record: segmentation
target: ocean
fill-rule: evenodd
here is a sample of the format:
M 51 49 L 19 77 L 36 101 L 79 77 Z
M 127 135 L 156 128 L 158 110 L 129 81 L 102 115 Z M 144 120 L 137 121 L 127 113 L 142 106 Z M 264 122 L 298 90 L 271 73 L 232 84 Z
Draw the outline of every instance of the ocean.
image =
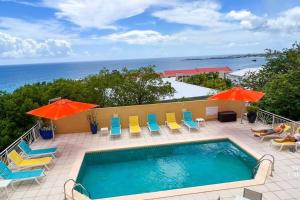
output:
M 12 65 L 4 65 L 0 66 L 0 90 L 10 92 L 25 84 L 29 84 L 33 83 L 46 81 L 47 82 L 60 78 L 75 79 L 79 79 L 92 74 L 98 73 L 101 69 L 106 68 L 111 70 L 120 69 L 124 67 L 131 69 L 137 68 L 142 66 L 155 65 L 156 67 L 156 71 L 160 72 L 165 70 L 176 69 L 186 69 L 198 67 L 208 67 L 229 66 L 233 71 L 249 67 L 258 67 L 265 63 L 265 57 L 239 57 L 241 58 L 233 57 L 218 57 L 210 56 L 208 57 L 187 57 L 165 58 L 140 59 L 124 60 L 101 61 L 79 62 L 58 63 L 36 64 Z

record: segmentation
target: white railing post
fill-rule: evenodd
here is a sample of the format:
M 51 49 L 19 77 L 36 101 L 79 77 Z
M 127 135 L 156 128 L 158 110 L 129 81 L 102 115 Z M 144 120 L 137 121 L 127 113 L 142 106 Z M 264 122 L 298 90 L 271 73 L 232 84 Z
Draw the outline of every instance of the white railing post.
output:
M 275 119 L 275 115 L 273 113 L 272 115 L 272 128 L 274 128 Z
M 292 124 L 292 132 L 295 133 L 296 129 L 295 130 L 296 124 L 294 121 Z
M 5 155 L 5 162 L 8 163 L 8 156 L 7 158 L 8 152 L 6 148 Z
M 39 128 L 39 124 L 35 124 L 34 126 L 25 133 L 22 135 L 15 141 L 11 144 L 5 149 L 1 152 L 0 153 L 0 160 L 8 164 L 8 153 L 12 151 L 13 150 L 18 148 L 18 145 L 22 139 L 27 139 L 29 143 L 32 142 L 34 142 L 39 138 L 38 135 L 36 135 L 34 130 L 37 128 Z
M 33 139 L 35 142 L 36 138 L 36 129 L 34 128 L 32 129 L 33 135 Z

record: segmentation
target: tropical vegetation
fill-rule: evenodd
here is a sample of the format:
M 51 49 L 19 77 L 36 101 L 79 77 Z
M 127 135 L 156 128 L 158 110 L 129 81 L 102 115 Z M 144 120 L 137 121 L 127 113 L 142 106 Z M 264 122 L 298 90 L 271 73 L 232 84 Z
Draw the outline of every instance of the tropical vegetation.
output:
M 219 77 L 219 73 L 213 72 L 209 73 L 206 73 L 194 75 L 184 80 L 187 84 L 188 83 L 201 86 L 219 90 L 224 90 L 232 87 L 233 85 L 233 83 L 228 79 Z
M 32 126 L 33 126 L 36 118 L 26 115 L 26 112 L 43 105 L 47 104 L 50 99 L 60 97 L 78 101 L 97 104 L 101 107 L 130 105 L 139 104 L 154 103 L 166 96 L 173 95 L 174 91 L 169 82 L 164 82 L 156 72 L 154 66 L 143 67 L 133 70 L 124 69 L 119 71 L 111 71 L 107 69 L 102 70 L 98 74 L 89 76 L 81 80 L 58 79 L 52 82 L 45 82 L 25 85 L 19 88 L 12 93 L 0 92 L 0 150 L 4 149 L 7 145 L 11 143 Z
M 242 85 L 249 88 L 257 90 L 264 91 L 266 94 L 260 103 L 260 107 L 266 110 L 291 119 L 298 121 L 300 120 L 300 52 L 300 43 L 296 43 L 290 48 L 284 49 L 280 51 L 267 50 L 266 58 L 267 62 L 258 73 L 251 73 L 243 80 Z

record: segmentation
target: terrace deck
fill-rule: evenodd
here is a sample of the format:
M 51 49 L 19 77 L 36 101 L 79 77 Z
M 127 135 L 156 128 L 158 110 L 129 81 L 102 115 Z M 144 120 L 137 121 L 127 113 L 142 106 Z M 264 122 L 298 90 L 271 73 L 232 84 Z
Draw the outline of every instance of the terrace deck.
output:
M 41 139 L 36 142 L 31 146 L 34 148 L 41 148 L 57 146 L 59 150 L 57 157 L 54 164 L 50 166 L 50 170 L 46 172 L 46 177 L 40 180 L 43 182 L 39 185 L 32 181 L 23 182 L 15 184 L 15 190 L 9 189 L 9 199 L 32 199 L 41 200 L 45 199 L 60 200 L 64 198 L 63 189 L 63 185 L 68 178 L 74 162 L 82 151 L 93 148 L 102 147 L 108 148 L 122 146 L 122 145 L 149 144 L 161 141 L 172 141 L 176 142 L 194 139 L 209 138 L 216 136 L 231 135 L 253 150 L 261 154 L 271 154 L 275 156 L 275 171 L 272 177 L 268 177 L 265 184 L 256 186 L 248 187 L 263 194 L 265 199 L 275 200 L 280 199 L 300 199 L 300 162 L 300 152 L 291 153 L 288 149 L 281 152 L 269 145 L 269 141 L 260 142 L 257 138 L 253 137 L 250 128 L 261 128 L 261 125 L 236 122 L 222 123 L 215 121 L 208 121 L 206 127 L 201 127 L 200 131 L 195 131 L 189 132 L 186 127 L 182 127 L 179 133 L 169 131 L 167 127 L 162 126 L 161 134 L 150 134 L 147 128 L 143 127 L 141 136 L 130 136 L 127 129 L 123 129 L 121 138 L 111 138 L 109 135 L 100 133 L 93 135 L 89 133 L 63 134 L 57 136 L 55 140 L 46 141 Z M 161 199 L 168 200 L 182 200 L 187 199 L 196 200 L 215 200 L 220 196 L 222 200 L 234 199 L 236 195 L 242 195 L 243 188 L 232 189 L 209 192 L 198 193 L 196 194 L 170 197 Z M 0 199 L 5 199 L 6 195 L 4 191 L 0 191 Z

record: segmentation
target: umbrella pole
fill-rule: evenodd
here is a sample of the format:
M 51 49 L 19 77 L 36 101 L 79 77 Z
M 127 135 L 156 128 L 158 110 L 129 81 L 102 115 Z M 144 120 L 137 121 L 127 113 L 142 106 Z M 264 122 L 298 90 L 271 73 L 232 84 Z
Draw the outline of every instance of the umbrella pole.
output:
M 241 114 L 241 119 L 240 123 L 243 124 L 243 113 L 244 109 L 242 109 Z
M 51 120 L 51 126 L 53 134 L 53 141 L 55 137 L 54 125 L 53 124 L 53 120 Z
M 248 102 L 244 102 L 244 106 L 241 111 L 241 119 L 240 123 L 243 124 L 243 116 L 245 109 L 248 104 Z

